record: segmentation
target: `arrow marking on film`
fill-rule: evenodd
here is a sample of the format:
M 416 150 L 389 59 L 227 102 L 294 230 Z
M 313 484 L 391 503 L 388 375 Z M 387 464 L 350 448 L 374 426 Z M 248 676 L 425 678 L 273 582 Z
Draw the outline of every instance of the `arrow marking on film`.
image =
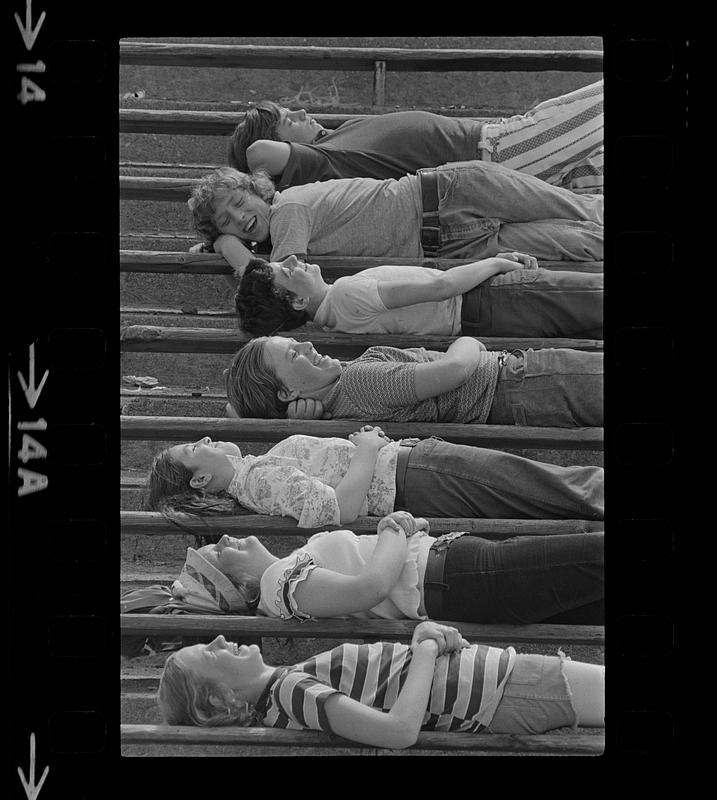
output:
M 34 29 L 32 25 L 32 7 L 31 9 L 32 0 L 26 0 L 26 5 L 25 22 L 23 23 L 19 15 L 15 12 L 14 16 L 24 42 L 26 48 L 29 52 L 34 45 L 36 38 L 47 14 L 43 10 Z
M 49 370 L 46 370 L 38 387 L 35 386 L 35 364 L 34 343 L 29 346 L 29 369 L 28 380 L 27 384 L 20 370 L 17 374 L 30 408 L 33 409 L 49 375 Z
M 35 735 L 31 732 L 30 739 L 30 757 L 29 778 L 27 781 L 21 768 L 22 767 L 18 767 L 18 773 L 28 800 L 36 800 L 47 776 L 49 772 L 49 766 L 46 765 L 39 783 L 35 786 Z

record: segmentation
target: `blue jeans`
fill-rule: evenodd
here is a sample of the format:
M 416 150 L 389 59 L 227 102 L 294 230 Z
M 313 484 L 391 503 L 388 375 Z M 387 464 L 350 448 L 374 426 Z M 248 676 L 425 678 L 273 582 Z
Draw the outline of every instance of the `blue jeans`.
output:
M 602 624 L 604 617 L 602 601 L 604 594 L 604 532 L 517 537 L 500 541 L 491 541 L 476 536 L 464 535 L 448 543 L 443 582 L 441 619 L 485 623 L 528 624 L 543 622 L 570 624 Z M 435 618 L 429 602 L 426 610 L 429 618 Z
M 496 276 L 465 293 L 462 299 L 462 333 L 478 337 L 491 336 L 568 337 L 601 339 L 603 334 L 603 274 L 541 269 L 533 270 L 518 269 Z
M 603 195 L 579 195 L 565 189 L 551 185 L 534 176 L 512 170 L 497 164 L 479 161 L 451 162 L 437 168 L 440 234 L 439 256 L 449 258 L 486 258 L 504 251 L 520 251 L 544 260 L 590 261 L 603 259 Z
M 604 519 L 603 468 L 591 466 L 558 466 L 495 450 L 451 443 L 431 437 L 414 446 L 409 456 L 405 477 L 405 508 L 415 515 L 429 517 L 522 518 L 545 519 Z
M 506 364 L 501 368 L 492 405 L 487 420 L 487 424 L 550 427 L 603 426 L 603 354 L 599 352 L 588 352 L 562 348 L 539 349 L 517 350 L 507 357 Z

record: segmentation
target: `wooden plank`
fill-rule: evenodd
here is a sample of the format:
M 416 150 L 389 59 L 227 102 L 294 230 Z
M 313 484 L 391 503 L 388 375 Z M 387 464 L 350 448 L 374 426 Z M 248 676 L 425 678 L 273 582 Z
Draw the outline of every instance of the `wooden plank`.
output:
M 332 420 L 248 419 L 197 417 L 121 416 L 121 439 L 126 440 L 169 441 L 189 441 L 207 435 L 214 439 L 237 441 L 277 442 L 295 434 L 301 434 L 326 437 L 346 437 L 360 428 L 366 421 L 345 419 Z M 603 428 L 549 428 L 451 423 L 404 423 L 382 422 L 381 426 L 389 437 L 395 439 L 414 437 L 423 438 L 434 435 L 455 443 L 497 448 L 526 449 L 580 449 L 603 450 Z
M 231 45 L 223 44 L 183 44 L 152 42 L 120 42 L 120 63 L 156 66 L 173 66 L 223 68 L 282 69 L 373 71 L 375 60 L 385 61 L 387 69 L 398 71 L 524 71 L 528 72 L 552 70 L 588 72 L 601 72 L 603 68 L 603 56 L 601 51 L 587 50 L 482 50 L 339 47 Z
M 374 62 L 373 88 L 372 97 L 372 105 L 380 107 L 385 106 L 385 90 L 386 64 L 386 60 L 378 60 Z
M 252 337 L 237 328 L 196 328 L 173 326 L 130 325 L 120 330 L 120 351 L 125 352 L 203 353 L 235 353 Z M 318 352 L 342 359 L 352 359 L 358 357 L 371 347 L 385 345 L 399 348 L 424 347 L 430 350 L 445 351 L 459 337 L 374 334 L 346 334 L 303 329 L 287 332 L 298 341 L 311 341 L 317 348 Z M 585 351 L 603 351 L 603 341 L 593 339 L 498 337 L 474 337 L 479 339 L 489 351 L 496 351 L 520 349 L 569 348 Z
M 181 135 L 224 136 L 231 135 L 236 125 L 244 119 L 245 111 L 204 111 L 125 108 L 119 110 L 119 132 L 124 133 L 135 133 Z M 347 121 L 377 116 L 373 114 L 330 114 L 318 112 L 310 115 L 327 130 L 334 130 Z M 457 116 L 475 119 L 478 124 L 495 117 L 487 117 L 476 109 L 451 109 L 437 109 L 432 112 L 449 116 Z
M 221 633 L 226 636 L 307 638 L 399 640 L 410 641 L 414 628 L 421 620 L 349 619 L 323 619 L 300 621 L 258 616 L 222 615 L 196 615 L 120 614 L 120 627 L 122 635 L 179 635 L 211 638 Z M 457 624 L 467 641 L 485 643 L 504 642 L 512 645 L 553 643 L 604 646 L 604 626 L 546 624 L 524 625 L 481 624 L 461 622 Z M 444 620 L 444 624 L 455 624 Z
M 121 249 L 120 254 L 120 272 L 129 272 L 200 274 L 231 274 L 232 270 L 222 255 L 210 253 L 169 252 Z M 462 264 L 473 263 L 476 259 L 405 258 L 401 257 L 313 256 L 312 261 L 321 267 L 324 279 L 329 283 L 345 275 L 351 275 L 367 268 L 386 264 L 424 266 L 441 269 L 447 269 Z M 588 272 L 603 272 L 603 262 L 539 261 L 541 268 Z M 143 238 L 151 238 L 153 234 L 146 232 Z
M 178 515 L 181 529 L 161 513 L 153 512 L 121 511 L 121 535 L 175 535 L 179 532 L 188 532 L 200 535 L 229 533 L 238 536 L 247 531 L 259 536 L 285 536 L 289 535 L 306 536 L 325 530 L 349 529 L 357 534 L 375 534 L 378 517 L 360 517 L 351 523 L 341 526 L 326 525 L 312 528 L 299 528 L 292 518 L 250 514 L 220 517 L 213 517 L 209 520 L 188 514 Z M 497 540 L 518 536 L 578 533 L 604 530 L 604 521 L 571 520 L 491 519 L 458 518 L 429 518 L 431 535 L 457 531 L 468 531 L 482 537 Z
M 186 202 L 189 197 L 194 186 L 199 183 L 200 178 L 147 177 L 140 176 L 119 176 L 120 197 L 125 200 L 148 200 L 162 202 Z
M 260 747 L 277 746 L 304 748 L 326 748 L 367 747 L 331 734 L 317 731 L 294 731 L 256 727 L 247 728 L 232 726 L 211 728 L 192 726 L 177 726 L 122 724 L 120 728 L 122 744 L 219 745 L 254 746 Z M 547 754 L 598 755 L 604 751 L 604 733 L 584 734 L 580 733 L 524 735 L 421 732 L 412 749 L 429 750 L 503 752 Z

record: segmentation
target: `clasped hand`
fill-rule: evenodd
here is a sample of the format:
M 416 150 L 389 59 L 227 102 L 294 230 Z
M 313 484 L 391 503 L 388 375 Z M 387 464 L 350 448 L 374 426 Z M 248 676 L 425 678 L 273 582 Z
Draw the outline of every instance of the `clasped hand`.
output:
M 408 538 L 419 532 L 423 532 L 427 534 L 430 530 L 429 522 L 424 518 L 414 518 L 408 511 L 395 511 L 380 520 L 377 526 L 377 533 L 380 533 L 387 528 L 391 528 L 397 532 L 403 532 Z
M 420 642 L 431 639 L 438 644 L 438 655 L 442 655 L 446 653 L 455 652 L 470 646 L 470 643 L 463 637 L 458 629 L 429 620 L 419 623 L 414 630 L 410 648 L 414 651 Z
M 532 256 L 515 251 L 499 253 L 494 257 L 503 263 L 498 263 L 499 273 L 504 273 L 512 271 L 516 269 L 538 269 L 538 262 L 536 258 Z

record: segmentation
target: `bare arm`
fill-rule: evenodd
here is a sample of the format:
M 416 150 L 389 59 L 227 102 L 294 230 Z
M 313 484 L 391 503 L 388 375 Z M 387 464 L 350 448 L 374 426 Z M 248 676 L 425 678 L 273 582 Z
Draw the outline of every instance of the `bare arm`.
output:
M 346 474 L 335 488 L 335 493 L 340 512 L 340 524 L 346 524 L 352 522 L 358 516 L 373 478 L 378 452 L 388 443 L 387 439 L 381 437 L 377 430 L 355 433 L 349 438 L 356 445 L 356 449 L 352 456 L 350 464 Z
M 471 337 L 460 337 L 453 342 L 442 357 L 435 362 L 417 364 L 414 375 L 416 396 L 418 400 L 422 400 L 433 397 L 456 388 L 466 382 L 477 368 L 481 359 L 481 355 L 486 349 L 482 343 Z
M 214 243 L 215 252 L 221 254 L 233 269 L 236 280 L 241 279 L 245 268 L 251 259 L 255 257 L 254 253 L 246 247 L 238 237 L 227 234 L 223 234 L 218 237 Z
M 295 587 L 294 597 L 298 607 L 302 612 L 315 617 L 336 617 L 367 610 L 381 603 L 388 595 L 397 582 L 406 562 L 407 534 L 414 532 L 417 526 L 408 512 L 395 512 L 380 521 L 377 527 L 378 537 L 374 551 L 358 575 L 347 575 L 319 567 L 313 569 L 307 578 Z M 403 514 L 408 519 L 401 519 L 398 514 Z
M 252 172 L 258 169 L 263 169 L 273 176 L 281 175 L 288 161 L 290 154 L 290 145 L 284 142 L 269 140 L 257 140 L 248 147 L 246 153 L 247 162 Z
M 430 280 L 415 280 L 379 281 L 377 287 L 380 298 L 387 308 L 398 308 L 419 303 L 445 300 L 469 291 L 495 275 L 521 268 L 537 268 L 537 261 L 529 256 L 524 256 L 525 262 L 515 260 L 508 253 L 469 264 L 456 266 L 444 271 L 439 275 L 433 275 Z

